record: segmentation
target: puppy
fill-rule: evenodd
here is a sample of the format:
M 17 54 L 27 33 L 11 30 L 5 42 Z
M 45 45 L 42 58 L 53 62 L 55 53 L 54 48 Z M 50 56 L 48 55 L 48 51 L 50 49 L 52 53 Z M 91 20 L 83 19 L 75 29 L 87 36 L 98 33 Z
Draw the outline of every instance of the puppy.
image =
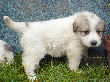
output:
M 4 20 L 9 27 L 18 32 L 21 33 L 20 43 L 22 47 L 23 51 L 22 58 L 22 64 L 24 67 L 26 73 L 29 78 L 34 80 L 36 78 L 35 73 L 34 71 L 39 64 L 39 61 L 47 54 L 51 55 L 53 57 L 60 57 L 66 54 L 68 61 L 68 65 L 70 69 L 76 71 L 80 63 L 82 56 L 82 55 L 86 50 L 87 48 L 92 47 L 98 47 L 101 43 L 102 34 L 104 31 L 104 21 L 95 14 L 92 13 L 87 11 L 83 11 L 85 12 L 80 12 L 76 13 L 73 15 L 68 17 L 51 20 L 47 21 L 35 22 L 15 22 L 11 20 L 8 16 L 4 16 Z
M 12 64 L 14 61 L 14 55 L 11 49 L 7 43 L 5 41 L 1 40 L 0 41 L 0 63 L 2 64 L 6 63 L 7 64 Z

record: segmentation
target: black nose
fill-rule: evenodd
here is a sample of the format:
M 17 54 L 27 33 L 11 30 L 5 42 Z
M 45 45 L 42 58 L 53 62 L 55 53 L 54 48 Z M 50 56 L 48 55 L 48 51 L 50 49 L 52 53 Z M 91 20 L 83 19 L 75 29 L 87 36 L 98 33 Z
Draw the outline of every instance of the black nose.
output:
M 92 41 L 91 44 L 92 46 L 96 46 L 97 42 L 98 41 Z

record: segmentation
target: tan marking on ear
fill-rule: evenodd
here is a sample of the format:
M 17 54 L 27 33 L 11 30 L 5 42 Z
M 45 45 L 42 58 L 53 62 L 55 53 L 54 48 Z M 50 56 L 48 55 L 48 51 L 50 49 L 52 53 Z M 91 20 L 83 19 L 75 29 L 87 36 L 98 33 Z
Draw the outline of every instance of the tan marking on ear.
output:
M 4 48 L 8 51 L 12 51 L 12 50 L 7 43 L 6 45 L 5 43 Z
M 28 21 L 27 23 L 26 21 L 25 24 L 28 28 L 29 24 Z
M 105 30 L 105 25 L 104 20 L 100 19 L 96 26 L 96 30 L 104 32 Z
M 96 31 L 99 36 L 102 37 L 103 34 L 105 30 L 105 25 L 104 20 L 100 19 L 99 20 L 99 21 L 96 26 Z
M 75 20 L 73 24 L 73 31 L 76 32 L 83 31 L 87 30 L 89 26 L 89 22 L 87 18 L 88 17 L 84 15 L 82 14 L 78 16 Z

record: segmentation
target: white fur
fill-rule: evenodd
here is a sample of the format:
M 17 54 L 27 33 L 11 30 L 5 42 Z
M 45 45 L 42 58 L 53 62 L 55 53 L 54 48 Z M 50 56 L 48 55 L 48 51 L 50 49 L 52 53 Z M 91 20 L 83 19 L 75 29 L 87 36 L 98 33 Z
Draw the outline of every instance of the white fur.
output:
M 8 16 L 4 16 L 4 19 L 8 26 L 16 31 L 21 33 L 21 37 L 20 42 L 23 50 L 22 59 L 22 63 L 24 67 L 26 73 L 30 79 L 34 79 L 36 78 L 34 70 L 35 70 L 36 65 L 39 65 L 39 61 L 47 54 L 51 55 L 53 57 L 62 57 L 65 53 L 68 59 L 68 64 L 71 70 L 77 71 L 76 70 L 80 63 L 81 57 L 82 59 L 81 53 L 82 55 L 86 47 L 91 47 L 90 42 L 90 41 L 95 40 L 97 40 L 98 44 L 95 46 L 99 46 L 101 42 L 101 37 L 99 37 L 96 33 L 96 31 L 94 27 L 100 18 L 94 14 L 90 12 L 86 11 L 84 12 L 80 12 L 73 15 L 65 18 L 61 18 L 47 21 L 33 22 L 28 23 L 27 27 L 26 24 L 23 22 L 13 22 Z M 87 16 L 91 24 L 90 29 L 91 30 L 90 34 L 84 37 L 79 33 L 74 33 L 73 30 L 73 23 L 77 17 L 81 14 L 83 14 Z M 94 17 L 92 18 L 89 16 L 94 15 Z M 35 77 L 32 77 L 33 76 Z
M 6 41 L 0 40 L 0 63 L 2 64 L 7 63 L 5 64 L 9 64 L 13 63 L 14 59 L 14 55 L 12 51 L 7 51 L 9 50 L 5 49 L 5 45 L 9 45 L 5 42 Z

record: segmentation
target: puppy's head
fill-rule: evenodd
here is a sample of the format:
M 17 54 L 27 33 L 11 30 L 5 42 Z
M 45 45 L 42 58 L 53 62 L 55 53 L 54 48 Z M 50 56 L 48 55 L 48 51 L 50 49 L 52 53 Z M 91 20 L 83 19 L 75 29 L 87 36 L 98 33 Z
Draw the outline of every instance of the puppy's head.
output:
M 92 13 L 88 12 L 82 12 L 84 13 L 80 13 L 76 18 L 73 24 L 73 30 L 76 34 L 77 33 L 78 36 L 82 42 L 84 46 L 89 47 L 96 47 L 100 45 L 101 43 L 102 33 L 103 35 L 104 29 L 104 21 L 96 15 Z

